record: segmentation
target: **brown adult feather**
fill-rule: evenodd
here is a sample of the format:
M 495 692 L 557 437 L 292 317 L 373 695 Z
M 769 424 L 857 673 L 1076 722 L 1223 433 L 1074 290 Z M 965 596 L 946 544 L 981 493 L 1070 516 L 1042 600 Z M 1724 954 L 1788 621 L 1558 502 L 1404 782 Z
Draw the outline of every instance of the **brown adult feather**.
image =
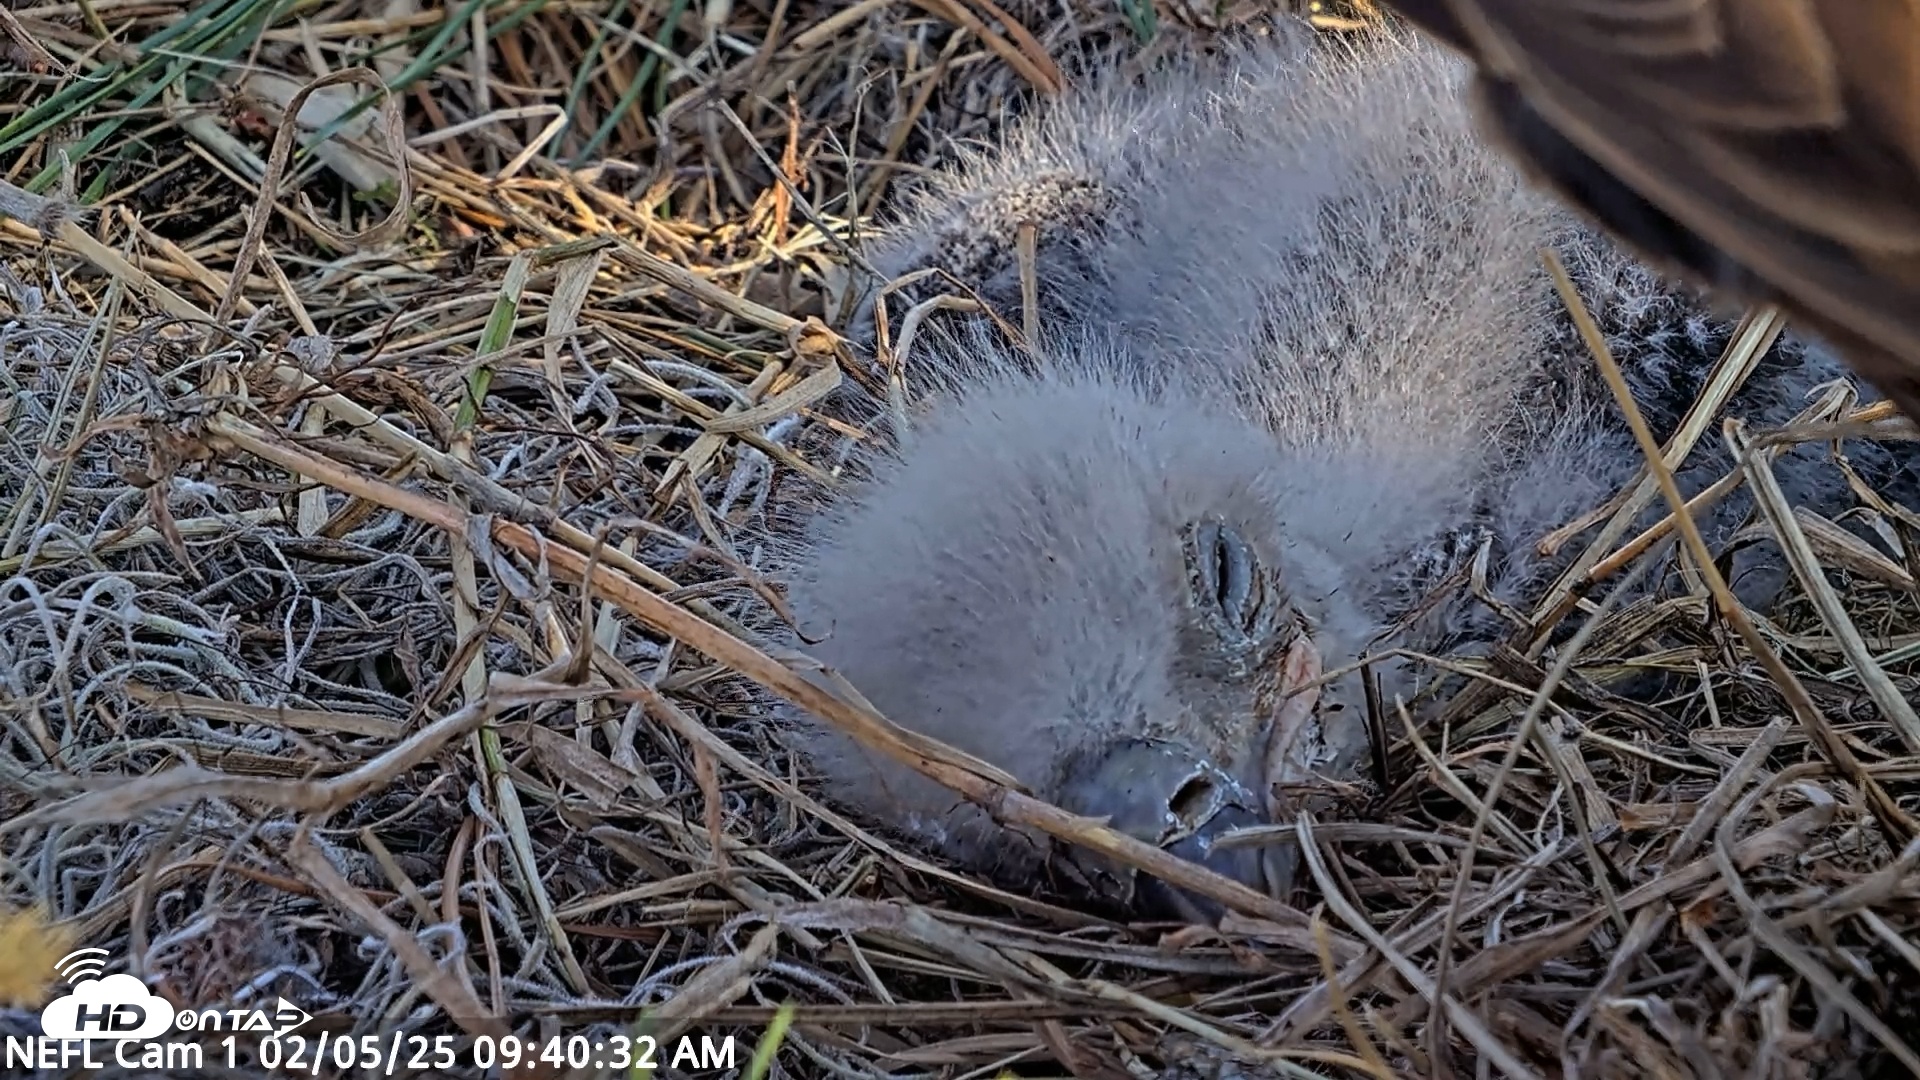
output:
M 1912 416 L 1920 420 L 1920 0 L 1389 0 L 1400 13 L 1476 62 L 1479 112 L 1486 129 L 1536 176 L 1656 265 L 1749 303 L 1777 303 L 1845 353 L 1851 364 Z

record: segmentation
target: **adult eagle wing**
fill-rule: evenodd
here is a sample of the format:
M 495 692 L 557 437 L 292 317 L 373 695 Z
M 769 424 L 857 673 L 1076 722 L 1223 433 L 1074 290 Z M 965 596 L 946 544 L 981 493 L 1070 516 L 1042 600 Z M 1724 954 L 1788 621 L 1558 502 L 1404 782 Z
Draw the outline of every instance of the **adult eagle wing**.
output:
M 1475 60 L 1482 122 L 1529 170 L 1657 266 L 1751 302 L 1775 302 L 1844 352 L 1855 368 L 1920 422 L 1920 0 L 1388 0 L 1403 16 Z

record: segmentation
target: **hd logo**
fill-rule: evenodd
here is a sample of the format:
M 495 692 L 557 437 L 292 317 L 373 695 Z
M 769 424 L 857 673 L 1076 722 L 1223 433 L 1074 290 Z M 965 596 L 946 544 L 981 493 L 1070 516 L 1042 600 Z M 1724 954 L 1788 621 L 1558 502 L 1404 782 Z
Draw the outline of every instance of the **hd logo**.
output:
M 46 1036 L 58 1039 L 154 1039 L 170 1031 L 174 1025 L 175 1009 L 168 1001 L 153 994 L 135 977 L 125 974 L 114 974 L 75 983 L 70 993 L 49 1003 L 42 1012 L 41 1027 Z
M 56 1040 L 153 1040 L 175 1030 L 206 1033 L 251 1031 L 273 1036 L 285 1035 L 311 1018 L 306 1012 L 284 998 L 277 998 L 274 1009 L 176 1009 L 168 1000 L 151 993 L 139 979 L 127 974 L 104 975 L 106 950 L 93 948 L 74 951 L 60 961 L 55 971 L 70 984 L 70 993 L 47 1004 L 41 1014 L 41 1029 L 45 1038 Z

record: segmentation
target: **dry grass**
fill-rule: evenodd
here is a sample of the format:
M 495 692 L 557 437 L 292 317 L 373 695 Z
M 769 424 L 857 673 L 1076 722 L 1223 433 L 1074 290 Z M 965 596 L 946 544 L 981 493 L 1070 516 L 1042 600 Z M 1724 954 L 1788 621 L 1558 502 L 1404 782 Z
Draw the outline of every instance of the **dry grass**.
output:
M 1920 845 L 1913 822 L 1915 569 L 1776 502 L 1767 522 L 1799 556 L 1811 598 L 1742 633 L 1699 593 L 1614 611 L 1585 586 L 1547 599 L 1538 635 L 1471 667 L 1472 685 L 1417 732 L 1397 723 L 1383 795 L 1364 821 L 1298 821 L 1325 904 L 1304 914 L 1190 869 L 1162 868 L 1241 909 L 1217 931 L 1127 924 L 966 880 L 833 813 L 754 708 L 753 682 L 812 704 L 886 753 L 915 754 L 875 718 L 817 692 L 744 639 L 739 622 L 759 597 L 749 524 L 787 471 L 813 469 L 787 436 L 848 366 L 830 323 L 849 260 L 849 226 L 957 139 L 984 136 L 1029 94 L 1051 92 L 1082 60 L 1134 52 L 1149 20 L 1134 4 L 957 1 L 479 0 L 449 10 L 318 2 L 90 0 L 0 13 L 15 67 L 0 158 L 23 189 L 79 197 L 82 216 L 15 194 L 7 205 L 0 534 L 0 899 L 12 913 L 37 904 L 182 1006 L 296 999 L 318 1015 L 304 1032 L 372 1032 L 401 1019 L 428 1033 L 734 1033 L 746 1058 L 785 1002 L 795 1006 L 775 1067 L 792 1075 L 1245 1075 L 1234 1057 L 1290 1075 L 1892 1076 L 1920 1066 Z M 1005 814 L 1142 861 L 1151 854 L 937 755 L 923 766 Z M 375 108 L 344 114 L 370 74 L 317 89 L 304 116 L 341 134 L 311 155 L 272 141 L 292 92 L 322 74 L 366 66 L 393 88 L 397 133 Z M 1169 3 L 1152 20 L 1159 36 L 1206 32 L 1257 12 Z M 1649 667 L 1679 676 L 1671 698 L 1628 701 L 1604 685 Z M 1665 540 L 1612 536 L 1584 564 Z M 1881 506 L 1887 536 L 1903 542 L 1920 518 Z M 1545 632 L 1577 628 L 1577 648 L 1545 653 Z M 1847 413 L 1841 393 L 1808 421 Z

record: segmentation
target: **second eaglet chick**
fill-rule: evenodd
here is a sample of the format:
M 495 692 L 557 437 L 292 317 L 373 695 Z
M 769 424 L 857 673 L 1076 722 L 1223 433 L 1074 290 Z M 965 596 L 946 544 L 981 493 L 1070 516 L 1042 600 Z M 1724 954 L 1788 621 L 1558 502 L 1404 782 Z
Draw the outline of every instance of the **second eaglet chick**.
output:
M 1630 359 L 1649 398 L 1692 393 L 1724 334 L 1584 233 L 1477 141 L 1457 97 L 1458 66 L 1437 51 L 1390 39 L 1356 50 L 1267 45 L 1220 60 L 1180 62 L 1135 87 L 1111 78 L 1016 125 L 1002 146 L 937 179 L 873 259 L 884 272 L 943 265 L 1015 322 L 1022 303 L 1016 242 L 1022 221 L 1035 225 L 1041 337 L 1033 356 L 975 322 L 921 334 L 903 364 L 905 411 L 852 390 L 835 408 L 874 434 L 849 450 L 846 489 L 827 493 L 788 534 L 783 568 L 808 651 L 892 720 L 1001 767 L 1041 797 L 1284 897 L 1297 882 L 1297 852 L 1214 846 L 1223 831 L 1270 820 L 1289 825 L 1307 790 L 1336 791 L 1362 774 L 1369 746 L 1362 678 L 1350 670 L 1295 696 L 1318 673 L 1349 669 L 1374 647 L 1444 648 L 1489 641 L 1510 629 L 1486 604 L 1422 601 L 1486 545 L 1491 594 L 1514 602 L 1558 567 L 1534 554 L 1540 536 L 1602 503 L 1640 464 L 1540 266 L 1539 248 L 1564 243 L 1583 282 L 1604 284 L 1608 327 L 1621 331 L 1670 304 L 1669 341 Z M 799 717 L 796 729 L 835 797 L 1009 883 L 1029 882 L 1053 863 L 1045 835 L 1004 827 L 948 790 Z M 1746 400 L 1782 420 L 1834 365 L 1793 345 Z M 1104 897 L 1196 913 L 1188 896 L 1076 853 L 1067 860 Z M 1387 704 L 1419 689 L 1413 666 L 1387 658 L 1375 666 Z

